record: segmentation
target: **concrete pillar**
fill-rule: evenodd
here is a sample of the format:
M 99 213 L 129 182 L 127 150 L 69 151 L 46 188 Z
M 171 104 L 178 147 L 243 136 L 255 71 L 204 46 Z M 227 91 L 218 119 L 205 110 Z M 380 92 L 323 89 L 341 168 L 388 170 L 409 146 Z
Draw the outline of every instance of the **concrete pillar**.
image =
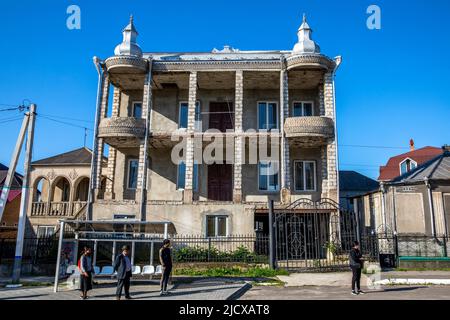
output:
M 104 143 L 103 138 L 98 138 L 97 150 L 96 152 L 94 168 L 94 183 L 95 197 L 97 200 L 101 188 L 102 166 L 103 155 L 104 149 Z M 108 110 L 109 96 L 110 82 L 108 73 L 104 73 L 104 78 L 101 96 L 100 117 L 99 124 L 103 118 L 106 118 Z
M 195 109 L 197 97 L 197 71 L 190 72 L 189 81 L 189 86 L 188 109 L 188 125 L 187 130 L 188 136 L 186 140 L 186 146 L 185 163 L 186 167 L 185 178 L 184 201 L 186 203 L 192 203 L 193 199 L 193 182 L 194 160 L 194 140 L 193 136 L 195 129 Z
M 328 141 L 326 148 L 327 148 L 327 161 L 328 179 L 327 188 L 328 198 L 329 198 L 339 203 L 338 177 L 337 158 L 337 149 L 336 138 Z M 334 93 L 334 85 L 333 72 L 329 71 L 324 76 L 324 106 L 325 116 L 330 118 L 336 120 L 335 116 Z
M 144 88 L 142 108 L 142 118 L 145 119 L 146 127 L 144 138 L 140 143 L 139 148 L 139 158 L 137 182 L 136 200 L 140 202 L 140 221 L 147 221 L 146 212 L 147 186 L 147 172 L 149 161 L 148 162 L 149 154 L 148 156 L 149 144 L 149 135 L 151 131 L 152 98 L 152 90 L 151 86 L 152 80 L 152 75 L 151 60 L 150 63 L 149 70 L 146 76 L 144 84 Z
M 280 166 L 281 186 L 281 192 L 280 196 L 282 204 L 286 204 L 290 203 L 290 159 L 289 144 L 284 132 L 284 123 L 286 118 L 289 117 L 289 103 L 288 72 L 283 69 L 280 73 L 280 105 L 279 110 L 281 142 Z
M 115 171 L 117 151 L 114 147 L 110 146 L 109 147 L 108 162 L 106 175 L 107 175 L 105 195 L 104 196 L 105 199 L 111 200 L 115 198 L 114 189 L 114 185 Z M 111 117 L 118 117 L 120 113 L 121 91 L 118 87 L 114 87 L 113 95 L 112 112 Z
M 243 111 L 243 70 L 236 70 L 235 87 L 235 115 L 234 119 L 235 121 L 234 128 L 236 135 L 234 143 L 234 173 L 233 200 L 236 204 L 242 202 L 242 169 L 243 157 L 242 159 L 244 141 L 242 136 L 243 130 L 243 123 L 242 119 Z

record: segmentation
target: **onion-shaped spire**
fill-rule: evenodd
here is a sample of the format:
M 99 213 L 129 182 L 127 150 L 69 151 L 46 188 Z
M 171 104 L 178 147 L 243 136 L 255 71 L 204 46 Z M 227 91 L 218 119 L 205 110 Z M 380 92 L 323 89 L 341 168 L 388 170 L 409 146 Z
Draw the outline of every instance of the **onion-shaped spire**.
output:
M 133 17 L 131 14 L 129 23 L 123 30 L 123 39 L 122 43 L 116 46 L 114 53 L 118 56 L 133 56 L 142 57 L 142 51 L 140 47 L 136 42 L 138 34 L 133 22 Z
M 307 22 L 305 13 L 303 16 L 303 21 L 297 32 L 298 37 L 298 41 L 295 45 L 293 49 L 293 53 L 295 54 L 310 53 L 320 53 L 320 49 L 319 45 L 314 42 L 311 37 L 312 31 L 312 30 Z

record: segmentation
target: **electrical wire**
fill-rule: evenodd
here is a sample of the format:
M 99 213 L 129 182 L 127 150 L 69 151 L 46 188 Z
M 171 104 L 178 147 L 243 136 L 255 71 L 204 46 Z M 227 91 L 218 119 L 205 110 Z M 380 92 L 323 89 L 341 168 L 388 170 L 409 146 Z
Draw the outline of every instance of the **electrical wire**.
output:
M 69 120 L 83 122 L 89 123 L 93 123 L 94 121 L 82 119 L 73 118 L 69 117 L 62 116 L 52 115 L 47 114 L 39 113 L 39 115 L 53 118 L 57 118 Z
M 94 129 L 88 128 L 84 126 L 79 125 L 68 122 L 62 121 L 57 119 L 53 119 L 52 117 L 45 116 L 41 114 L 38 115 L 38 116 L 43 119 L 44 119 L 58 123 L 74 127 L 76 127 L 91 131 Z

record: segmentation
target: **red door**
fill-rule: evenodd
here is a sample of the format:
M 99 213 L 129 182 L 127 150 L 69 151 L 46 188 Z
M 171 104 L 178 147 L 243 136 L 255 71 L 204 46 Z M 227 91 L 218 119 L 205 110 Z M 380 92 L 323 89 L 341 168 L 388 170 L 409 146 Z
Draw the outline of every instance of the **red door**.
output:
M 208 199 L 215 201 L 232 201 L 232 164 L 213 164 L 208 166 Z

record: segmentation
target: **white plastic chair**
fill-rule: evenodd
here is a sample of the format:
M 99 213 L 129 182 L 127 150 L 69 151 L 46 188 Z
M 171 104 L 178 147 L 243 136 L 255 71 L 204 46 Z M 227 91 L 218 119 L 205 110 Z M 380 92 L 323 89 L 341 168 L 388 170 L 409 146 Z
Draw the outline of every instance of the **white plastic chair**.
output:
M 141 275 L 144 276 L 149 275 L 150 277 L 155 274 L 155 269 L 153 265 L 147 265 L 143 266 L 143 269 Z
M 157 265 L 155 273 L 155 275 L 161 275 L 162 273 L 162 267 L 161 265 Z
M 66 270 L 66 274 L 73 274 L 78 271 L 79 273 L 78 266 L 76 265 L 69 265 Z
M 132 266 L 132 275 L 137 275 L 141 274 L 141 267 L 139 266 Z
M 114 272 L 113 267 L 111 266 L 104 266 L 98 274 L 98 276 L 113 276 Z

